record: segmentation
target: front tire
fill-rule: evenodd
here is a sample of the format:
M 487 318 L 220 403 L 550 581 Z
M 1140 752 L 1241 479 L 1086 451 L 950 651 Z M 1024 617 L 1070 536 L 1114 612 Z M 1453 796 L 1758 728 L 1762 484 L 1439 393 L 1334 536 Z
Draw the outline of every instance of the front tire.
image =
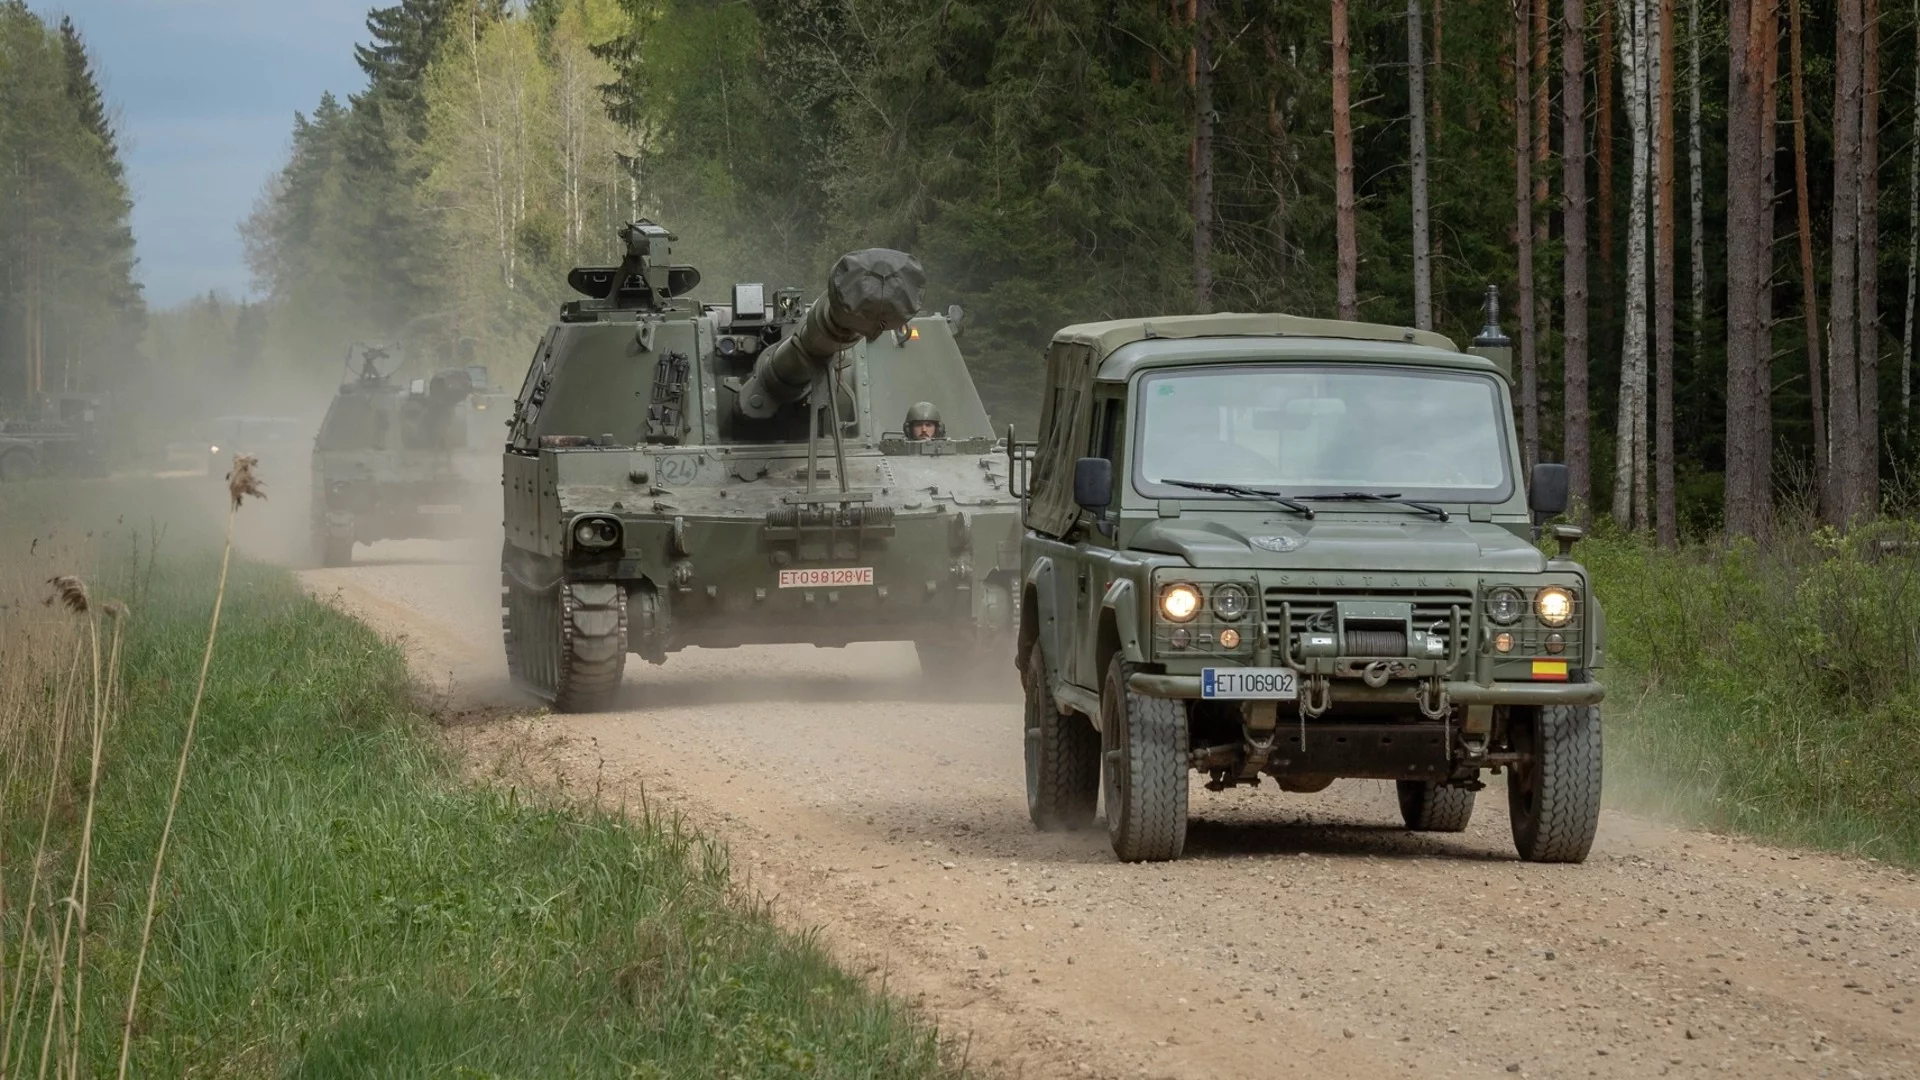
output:
M 1513 710 L 1509 738 L 1515 749 L 1528 756 L 1529 761 L 1508 771 L 1509 815 L 1516 848 L 1521 858 L 1530 862 L 1577 863 L 1586 859 L 1597 832 L 1602 790 L 1602 750 L 1601 715 L 1598 706 L 1546 706 Z
M 1100 788 L 1101 747 L 1099 733 L 1078 713 L 1062 714 L 1055 705 L 1043 651 L 1037 640 L 1033 645 L 1024 671 L 1025 703 L 1024 722 L 1027 801 L 1031 823 L 1041 831 L 1064 831 L 1084 829 L 1092 824 Z
M 1457 833 L 1465 831 L 1470 822 L 1475 802 L 1475 791 L 1427 781 L 1403 781 L 1396 781 L 1397 796 L 1405 825 L 1409 830 L 1417 831 Z
M 1187 713 L 1183 702 L 1132 693 L 1125 684 L 1131 668 L 1116 654 L 1108 666 L 1101 700 L 1102 754 L 1102 788 L 1111 847 L 1121 861 L 1167 861 L 1181 857 L 1187 832 L 1189 751 Z
M 625 588 L 616 582 L 557 582 L 544 589 L 527 588 L 503 567 L 503 632 L 509 673 L 515 684 L 564 713 L 597 712 L 611 708 L 618 695 L 627 652 L 627 609 Z

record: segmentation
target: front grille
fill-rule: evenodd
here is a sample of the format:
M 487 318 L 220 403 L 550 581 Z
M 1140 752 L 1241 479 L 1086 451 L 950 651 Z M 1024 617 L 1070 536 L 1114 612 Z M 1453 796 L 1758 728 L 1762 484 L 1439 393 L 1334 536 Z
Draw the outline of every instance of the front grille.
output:
M 1341 589 L 1288 588 L 1267 590 L 1263 596 L 1268 639 L 1277 663 L 1286 653 L 1282 636 L 1283 610 L 1290 621 L 1287 634 L 1296 644 L 1303 633 L 1336 631 L 1335 606 L 1342 602 L 1392 602 L 1412 604 L 1412 629 L 1417 633 L 1432 633 L 1445 637 L 1452 635 L 1458 610 L 1458 637 L 1453 640 L 1452 652 L 1456 657 L 1469 652 L 1468 634 L 1472 623 L 1474 598 L 1472 592 L 1389 588 L 1361 590 Z M 1348 630 L 1343 650 L 1347 656 L 1405 656 L 1407 649 L 1403 631 Z

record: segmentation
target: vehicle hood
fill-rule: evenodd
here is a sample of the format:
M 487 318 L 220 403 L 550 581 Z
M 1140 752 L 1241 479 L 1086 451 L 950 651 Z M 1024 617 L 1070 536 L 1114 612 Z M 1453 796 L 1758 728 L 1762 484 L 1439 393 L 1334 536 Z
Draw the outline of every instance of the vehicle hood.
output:
M 1178 556 L 1197 568 L 1232 568 L 1444 572 L 1537 573 L 1545 571 L 1546 558 L 1538 549 L 1500 526 L 1456 518 L 1446 523 L 1425 517 L 1404 520 L 1358 519 L 1324 514 L 1315 520 L 1279 521 L 1269 518 L 1242 521 L 1218 518 L 1157 520 L 1142 527 L 1127 544 L 1135 550 Z

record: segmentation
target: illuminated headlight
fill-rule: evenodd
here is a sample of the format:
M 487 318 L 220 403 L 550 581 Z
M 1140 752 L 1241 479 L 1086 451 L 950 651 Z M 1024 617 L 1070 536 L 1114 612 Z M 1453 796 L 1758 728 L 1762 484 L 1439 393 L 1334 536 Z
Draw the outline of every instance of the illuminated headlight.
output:
M 218 453 L 220 450 L 220 446 L 214 445 L 210 447 L 210 453 Z
M 1549 627 L 1563 627 L 1571 620 L 1574 608 L 1573 597 L 1567 589 L 1555 585 L 1540 590 L 1535 597 L 1535 610 L 1540 622 Z
M 620 528 L 614 520 L 594 518 L 580 521 L 575 527 L 574 536 L 576 543 L 583 548 L 597 550 L 613 547 L 620 540 Z
M 1249 599 L 1247 591 L 1239 585 L 1227 584 L 1216 587 L 1212 594 L 1212 607 L 1216 616 L 1225 621 L 1238 621 L 1248 610 Z
M 1525 609 L 1525 599 L 1518 589 L 1508 586 L 1493 588 L 1487 595 L 1486 600 L 1487 616 L 1493 624 L 1504 626 L 1513 624 L 1520 618 Z
M 1186 622 L 1193 618 L 1201 608 L 1201 596 L 1199 590 L 1191 584 L 1181 583 L 1168 586 L 1162 591 L 1160 599 L 1160 610 L 1163 616 L 1172 622 Z

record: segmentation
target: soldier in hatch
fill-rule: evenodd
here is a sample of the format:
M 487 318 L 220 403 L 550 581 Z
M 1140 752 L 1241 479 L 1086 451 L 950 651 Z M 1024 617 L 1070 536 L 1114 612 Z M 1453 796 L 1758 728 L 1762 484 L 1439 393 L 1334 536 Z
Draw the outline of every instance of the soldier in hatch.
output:
M 903 425 L 906 438 L 910 441 L 925 441 L 945 437 L 944 426 L 938 410 L 931 402 L 916 402 L 907 412 Z

